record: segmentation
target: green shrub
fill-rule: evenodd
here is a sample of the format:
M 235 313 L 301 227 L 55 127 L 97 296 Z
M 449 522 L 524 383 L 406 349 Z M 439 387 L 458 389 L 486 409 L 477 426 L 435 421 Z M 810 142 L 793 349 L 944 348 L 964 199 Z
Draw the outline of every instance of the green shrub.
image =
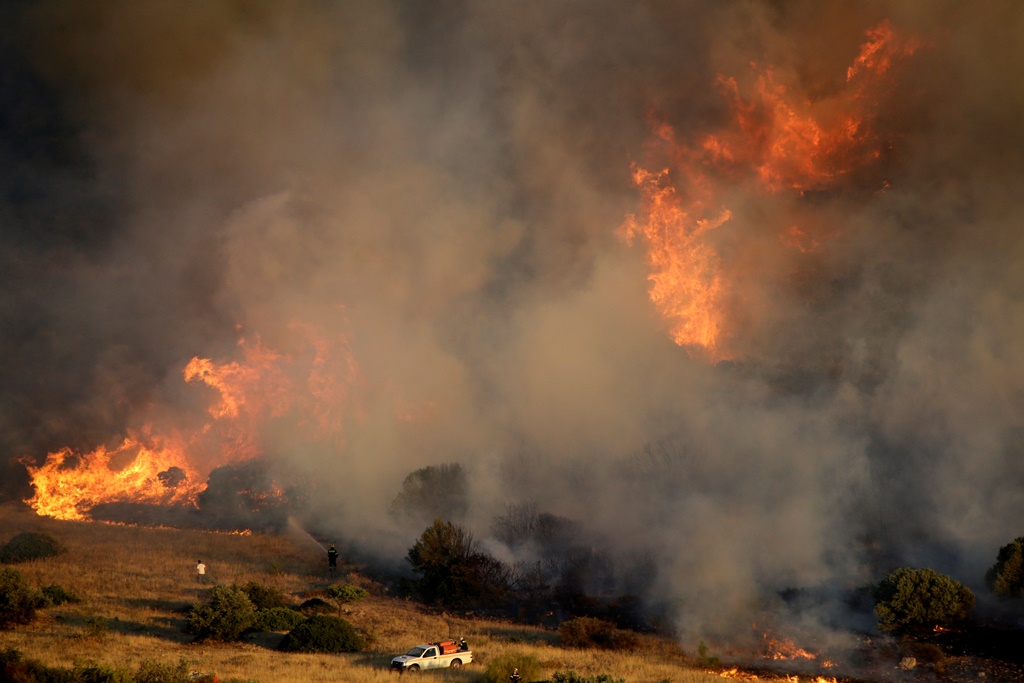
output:
M 948 625 L 966 619 L 975 604 L 975 595 L 969 588 L 949 577 L 938 573 L 933 570 L 903 567 L 893 571 L 881 581 L 875 591 L 875 613 L 878 618 L 878 628 L 887 631 L 909 631 L 941 625 Z
M 251 629 L 258 631 L 289 631 L 293 629 L 306 619 L 304 615 L 292 609 L 285 607 L 273 607 L 273 608 L 257 610 L 256 617 Z
M 288 607 L 290 601 L 279 589 L 254 582 L 247 582 L 242 588 L 256 609 L 266 609 Z
M 150 660 L 143 660 L 140 664 L 134 678 L 134 683 L 190 683 L 195 680 L 190 674 L 190 669 L 186 659 L 182 658 L 175 665 L 163 664 Z
M 43 588 L 42 593 L 41 607 L 47 607 L 58 606 L 67 603 L 77 603 L 81 601 L 79 597 L 59 585 L 54 584 Z
M 13 568 L 0 567 L 0 629 L 10 628 L 15 625 L 25 625 L 31 623 L 35 618 L 37 608 L 41 601 L 41 596 L 30 589 L 21 573 Z
M 48 669 L 52 677 L 46 680 L 74 683 L 133 683 L 133 677 L 127 669 L 111 667 L 105 664 L 90 662 L 88 663 L 77 663 L 68 675 L 64 676 L 64 671 L 58 668 Z
M 66 548 L 56 539 L 47 534 L 26 532 L 16 536 L 0 549 L 0 563 L 18 563 L 55 556 L 66 552 Z
M 320 653 L 355 652 L 362 650 L 365 646 L 365 641 L 352 625 L 338 617 L 327 615 L 314 615 L 295 627 L 280 643 L 279 649 L 291 652 L 316 652 Z
M 369 596 L 369 592 L 363 588 L 351 583 L 339 583 L 328 586 L 326 591 L 329 596 L 341 603 L 353 602 L 367 598 Z
M 256 610 L 252 602 L 243 590 L 235 586 L 216 586 L 210 590 L 207 604 L 194 606 L 186 619 L 186 632 L 196 635 L 198 640 L 207 640 L 232 641 L 240 639 L 243 633 L 252 627 L 256 619 Z
M 1024 597 L 1024 537 L 1019 537 L 999 550 L 996 563 L 986 572 L 985 581 L 988 588 L 995 594 L 1002 597 L 1012 597 L 1017 598 Z
M 507 683 L 514 669 L 518 668 L 522 683 L 529 683 L 542 680 L 542 669 L 536 658 L 531 655 L 516 653 L 510 653 L 497 657 L 489 662 L 483 678 L 483 683 Z

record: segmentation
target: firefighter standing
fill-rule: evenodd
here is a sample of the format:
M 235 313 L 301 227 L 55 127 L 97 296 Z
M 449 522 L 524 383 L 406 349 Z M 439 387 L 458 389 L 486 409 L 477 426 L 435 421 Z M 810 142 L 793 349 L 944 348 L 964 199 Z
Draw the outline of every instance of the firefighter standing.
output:
M 331 544 L 327 552 L 328 561 L 329 565 L 329 570 L 332 574 L 336 571 L 337 565 L 338 552 L 336 549 L 334 544 Z
M 518 672 L 518 668 L 514 668 L 513 673 L 509 677 L 510 683 L 521 683 L 521 677 Z

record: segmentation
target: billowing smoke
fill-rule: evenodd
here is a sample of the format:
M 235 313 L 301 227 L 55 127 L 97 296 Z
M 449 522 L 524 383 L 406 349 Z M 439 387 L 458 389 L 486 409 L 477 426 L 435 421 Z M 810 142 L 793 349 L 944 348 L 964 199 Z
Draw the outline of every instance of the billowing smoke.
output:
M 214 2 L 45 0 L 7 4 L 2 19 L 0 118 L 3 316 L 0 439 L 11 458 L 117 442 L 130 427 L 182 425 L 217 396 L 181 379 L 190 358 L 238 361 L 239 340 L 292 362 L 274 387 L 300 391 L 304 400 L 265 396 L 267 423 L 248 426 L 273 468 L 307 482 L 311 519 L 333 533 L 351 532 L 397 563 L 421 529 L 394 529 L 389 508 L 409 472 L 436 463 L 461 463 L 469 486 L 466 526 L 489 543 L 495 517 L 518 504 L 569 521 L 604 545 L 620 572 L 614 581 L 670 613 L 686 637 L 728 634 L 789 589 L 852 590 L 899 563 L 934 567 L 978 588 L 1000 545 L 1021 534 L 1024 418 L 1024 210 L 1018 197 L 1024 172 L 1023 9 L 1015 3 L 754 1 L 718 2 Z M 886 148 L 867 170 L 810 192 L 763 194 L 744 175 L 724 184 L 733 218 L 716 233 L 718 252 L 733 276 L 729 358 L 716 363 L 675 344 L 649 298 L 645 249 L 621 240 L 620 228 L 641 207 L 630 164 L 651 164 L 652 116 L 691 147 L 734 115 L 719 77 L 750 78 L 751 64 L 767 65 L 792 98 L 826 104 L 836 98 L 869 30 L 885 22 L 918 45 L 896 68 L 873 113 Z M 780 246 L 780 234 L 797 223 L 820 242 L 808 254 Z M 11 495 L 28 495 L 24 467 L 12 461 L 5 478 Z M 631 561 L 651 568 L 642 587 L 629 579 Z

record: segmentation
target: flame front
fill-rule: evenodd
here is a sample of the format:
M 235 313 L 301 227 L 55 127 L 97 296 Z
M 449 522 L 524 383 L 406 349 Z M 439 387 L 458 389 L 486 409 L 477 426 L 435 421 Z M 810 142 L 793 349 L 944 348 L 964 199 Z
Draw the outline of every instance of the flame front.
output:
M 88 518 L 87 511 L 98 504 L 117 502 L 139 502 L 168 505 L 193 503 L 200 488 L 196 471 L 189 463 L 182 448 L 176 445 L 146 441 L 136 436 L 128 436 L 118 447 L 108 450 L 104 445 L 84 455 L 76 455 L 68 447 L 49 454 L 45 463 L 37 468 L 25 462 L 35 490 L 34 496 L 26 501 L 38 514 L 65 520 L 82 520 Z
M 262 434 L 276 420 L 293 419 L 304 435 L 338 444 L 342 438 L 342 421 L 350 402 L 347 392 L 358 381 L 359 371 L 343 336 L 330 342 L 309 325 L 296 326 L 307 352 L 288 357 L 263 344 L 259 337 L 238 342 L 240 359 L 222 362 L 196 356 L 182 370 L 184 382 L 211 387 L 216 393 L 203 416 L 194 417 L 188 429 L 167 429 L 162 433 L 150 426 L 130 432 L 116 448 L 101 446 L 82 455 L 67 447 L 48 454 L 45 463 L 36 467 L 28 457 L 23 459 L 35 493 L 26 502 L 40 515 L 69 520 L 89 519 L 89 511 L 98 504 L 122 502 L 162 505 L 195 505 L 207 477 L 215 467 L 250 460 L 267 454 Z M 250 492 L 253 505 L 260 506 L 283 495 L 283 488 L 273 483 L 265 492 Z
M 752 64 L 753 84 L 745 87 L 734 77 L 718 76 L 718 89 L 729 105 L 732 117 L 722 128 L 687 143 L 680 142 L 671 126 L 665 121 L 655 121 L 650 149 L 652 158 L 669 160 L 659 171 L 633 163 L 633 181 L 640 191 L 642 211 L 628 217 L 618 233 L 629 243 L 640 236 L 646 244 L 651 301 L 668 324 L 673 341 L 714 361 L 730 358 L 728 339 L 737 332 L 728 328 L 733 264 L 724 261 L 717 243 L 735 216 L 724 198 L 729 191 L 742 191 L 753 196 L 790 193 L 798 197 L 805 192 L 830 188 L 841 178 L 881 158 L 886 144 L 871 129 L 878 102 L 888 84 L 884 77 L 896 60 L 915 52 L 916 42 L 900 39 L 888 21 L 867 32 L 868 39 L 846 74 L 845 88 L 833 99 L 817 102 L 798 96 L 780 80 L 775 70 Z M 823 238 L 798 225 L 788 225 L 781 231 L 779 242 L 806 252 L 819 248 Z

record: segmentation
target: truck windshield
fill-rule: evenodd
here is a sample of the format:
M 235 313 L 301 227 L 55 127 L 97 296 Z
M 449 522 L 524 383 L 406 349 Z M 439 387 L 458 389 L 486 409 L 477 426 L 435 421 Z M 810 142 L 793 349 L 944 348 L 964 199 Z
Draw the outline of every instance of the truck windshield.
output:
M 424 648 L 418 646 L 411 649 L 407 654 L 408 656 L 415 657 L 420 657 L 425 652 Z

